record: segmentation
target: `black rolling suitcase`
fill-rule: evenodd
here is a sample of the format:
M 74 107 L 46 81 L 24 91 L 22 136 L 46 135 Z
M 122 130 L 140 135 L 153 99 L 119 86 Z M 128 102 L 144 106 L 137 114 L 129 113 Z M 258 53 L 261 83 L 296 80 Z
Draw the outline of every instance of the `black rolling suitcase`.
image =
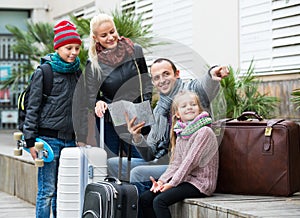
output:
M 85 195 L 82 218 L 133 218 L 137 217 L 138 212 L 137 208 L 138 204 L 138 193 L 137 189 L 134 185 L 120 181 L 116 178 L 108 177 L 103 182 L 99 182 L 88 184 L 85 191 Z
M 138 192 L 137 187 L 127 182 L 121 182 L 118 178 L 112 177 L 108 177 L 103 181 L 101 181 L 88 184 L 85 190 L 83 210 L 82 214 L 82 218 L 136 218 L 138 215 Z M 120 146 L 119 176 L 121 176 L 122 162 L 122 146 Z M 129 176 L 131 157 L 131 149 L 129 146 L 128 163 L 128 179 L 129 181 Z M 105 134 L 101 134 L 101 130 L 103 126 L 103 119 L 100 119 L 100 136 Z M 100 140 L 100 144 L 104 143 L 103 136 Z

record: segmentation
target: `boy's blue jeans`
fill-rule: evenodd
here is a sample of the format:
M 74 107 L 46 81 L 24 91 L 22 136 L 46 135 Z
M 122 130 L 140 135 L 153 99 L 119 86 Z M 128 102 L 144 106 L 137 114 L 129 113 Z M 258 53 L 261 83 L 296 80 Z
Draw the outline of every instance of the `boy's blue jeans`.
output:
M 52 147 L 54 154 L 54 159 L 52 162 L 48 163 L 45 162 L 43 167 L 38 168 L 38 189 L 36 201 L 36 218 L 46 218 L 50 217 L 50 209 L 52 206 L 52 211 L 53 217 L 56 217 L 56 208 L 57 186 L 58 171 L 59 159 L 61 151 L 64 147 L 72 147 L 76 146 L 75 141 L 73 140 L 68 141 L 55 138 L 46 137 L 44 136 L 39 137 L 46 141 Z

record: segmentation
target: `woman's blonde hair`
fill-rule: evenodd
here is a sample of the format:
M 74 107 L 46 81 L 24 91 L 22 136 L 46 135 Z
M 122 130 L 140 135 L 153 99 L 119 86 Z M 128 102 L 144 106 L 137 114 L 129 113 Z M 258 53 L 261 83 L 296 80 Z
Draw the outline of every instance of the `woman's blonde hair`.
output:
M 104 13 L 100 13 L 92 18 L 90 22 L 90 40 L 88 53 L 89 57 L 89 59 L 91 62 L 91 68 L 93 73 L 98 72 L 100 77 L 100 75 L 101 67 L 100 67 L 96 50 L 96 43 L 97 43 L 94 38 L 97 34 L 98 27 L 103 23 L 106 22 L 111 22 L 113 25 L 115 27 L 115 24 L 113 20 L 113 17 L 109 15 Z M 115 29 L 115 31 L 117 31 L 116 28 Z
M 199 107 L 199 111 L 200 113 L 204 111 L 203 110 L 199 97 L 195 92 L 188 90 L 181 90 L 175 95 L 171 106 L 172 121 L 170 134 L 170 138 L 171 156 L 170 161 L 172 161 L 173 160 L 174 152 L 176 144 L 176 139 L 177 137 L 175 132 L 174 131 L 174 127 L 179 118 L 177 118 L 176 114 L 178 110 L 178 108 L 179 100 L 180 100 L 182 96 L 188 96 L 195 99 L 197 104 Z

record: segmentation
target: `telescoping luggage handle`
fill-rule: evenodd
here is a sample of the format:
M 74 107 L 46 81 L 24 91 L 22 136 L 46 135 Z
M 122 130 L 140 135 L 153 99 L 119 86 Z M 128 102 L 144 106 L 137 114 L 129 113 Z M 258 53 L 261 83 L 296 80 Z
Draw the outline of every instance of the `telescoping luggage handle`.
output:
M 100 118 L 100 132 L 99 137 L 100 135 L 99 143 L 100 141 L 100 148 L 104 149 L 104 116 Z

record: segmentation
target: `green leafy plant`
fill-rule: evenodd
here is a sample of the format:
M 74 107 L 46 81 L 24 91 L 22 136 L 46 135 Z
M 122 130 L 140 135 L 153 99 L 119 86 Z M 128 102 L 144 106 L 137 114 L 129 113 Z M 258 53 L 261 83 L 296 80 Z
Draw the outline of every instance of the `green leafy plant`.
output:
M 148 24 L 149 25 L 143 25 L 143 19 L 142 21 L 143 14 L 135 15 L 133 13 L 127 12 L 119 12 L 116 8 L 112 13 L 116 27 L 120 36 L 124 36 L 131 39 L 133 42 L 137 43 L 146 49 L 162 43 L 154 43 L 153 41 L 154 37 L 152 31 L 151 32 L 152 25 Z
M 53 26 L 47 23 L 40 23 L 42 22 L 34 23 L 30 22 L 32 21 L 27 21 L 26 24 L 27 31 L 22 30 L 15 26 L 10 25 L 6 25 L 6 27 L 14 36 L 17 42 L 16 44 L 12 46 L 12 50 L 16 53 L 20 55 L 26 55 L 28 61 L 23 61 L 19 67 L 18 71 L 13 71 L 11 77 L 7 80 L 2 83 L 2 88 L 6 88 L 10 85 L 13 89 L 17 85 L 22 78 L 26 78 L 32 73 L 34 69 L 33 65 L 35 62 L 39 62 L 40 57 L 45 55 L 51 51 L 53 51 L 53 37 L 54 35 L 53 30 Z
M 111 17 L 112 15 L 117 30 L 119 35 L 129 38 L 134 42 L 137 43 L 146 49 L 158 45 L 163 44 L 163 42 L 154 42 L 154 38 L 153 34 L 151 30 L 152 25 L 143 25 L 143 19 L 142 21 L 143 14 L 136 15 L 127 10 L 122 12 L 116 9 L 111 12 Z M 90 31 L 89 24 L 91 19 L 79 18 L 74 17 L 76 16 L 70 15 L 72 21 L 77 27 L 79 34 L 84 38 L 89 37 Z
M 225 117 L 231 117 L 235 118 L 242 114 L 242 112 L 249 111 L 253 111 L 266 118 L 271 117 L 276 108 L 278 101 L 277 97 L 268 96 L 267 93 L 260 93 L 258 89 L 261 81 L 255 80 L 254 71 L 254 66 L 252 61 L 246 72 L 242 74 L 239 69 L 234 71 L 232 67 L 229 67 L 230 73 L 228 77 L 222 79 L 221 84 L 221 89 L 219 94 L 214 102 L 213 108 L 216 114 L 220 114 L 220 105 L 217 105 L 223 101 L 219 98 L 223 97 L 225 101 L 226 107 Z
M 20 54 L 28 56 L 28 62 L 22 64 L 16 72 L 12 72 L 12 76 L 2 84 L 2 88 L 6 88 L 8 87 L 15 88 L 23 78 L 29 77 L 32 73 L 34 69 L 34 64 L 39 62 L 40 58 L 49 53 L 53 53 L 53 39 L 54 35 L 53 30 L 53 25 L 49 23 L 33 23 L 29 20 L 26 24 L 28 31 L 24 31 L 15 26 L 7 25 L 6 27 L 15 37 L 17 42 L 12 48 L 14 52 Z M 120 12 L 116 10 L 112 12 L 112 13 L 119 35 L 132 39 L 135 42 L 140 44 L 144 48 L 148 48 L 162 43 L 152 43 L 153 35 L 152 37 L 151 26 L 142 26 L 142 15 L 134 16 L 132 13 Z M 75 24 L 82 39 L 88 38 L 89 34 L 89 25 L 90 19 L 80 18 L 70 15 L 70 20 Z M 81 61 L 81 69 L 84 70 L 88 56 L 88 49 L 84 44 L 85 40 L 83 40 L 82 48 L 79 57 Z
M 13 47 L 14 52 L 19 54 L 28 55 L 28 59 L 32 61 L 39 61 L 41 56 L 53 51 L 53 39 L 54 35 L 53 31 L 53 27 L 51 24 L 38 22 L 39 23 L 34 23 L 30 21 L 26 21 L 26 27 L 28 31 L 24 31 L 15 26 L 10 25 L 6 25 L 6 28 L 13 34 L 17 41 L 17 42 Z
M 300 88 L 296 88 L 298 89 L 294 89 L 291 94 L 293 97 L 292 96 L 291 100 L 296 106 L 296 110 L 299 110 L 300 108 Z

